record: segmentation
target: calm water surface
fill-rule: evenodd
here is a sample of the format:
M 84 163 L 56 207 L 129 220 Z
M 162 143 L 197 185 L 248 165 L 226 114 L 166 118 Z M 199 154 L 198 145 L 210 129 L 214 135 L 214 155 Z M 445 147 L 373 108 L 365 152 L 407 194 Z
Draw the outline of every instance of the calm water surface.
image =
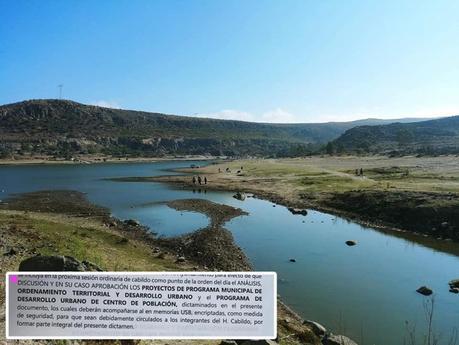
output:
M 304 317 L 316 320 L 337 332 L 347 334 L 361 344 L 402 344 L 405 334 L 405 320 L 416 325 L 420 337 L 425 326 L 423 302 L 427 299 L 414 291 L 421 285 L 429 285 L 435 291 L 435 326 L 445 345 L 452 329 L 459 328 L 459 296 L 449 293 L 447 282 L 454 278 L 459 278 L 459 257 L 431 249 L 411 241 L 373 230 L 328 214 L 310 211 L 307 216 L 293 215 L 283 206 L 275 206 L 267 201 L 251 198 L 241 201 L 232 198 L 232 193 L 216 192 L 198 193 L 175 189 L 163 184 L 153 183 L 113 182 L 103 179 L 112 177 L 161 175 L 172 174 L 171 169 L 188 166 L 191 162 L 163 162 L 159 163 L 136 163 L 88 165 L 24 166 L 0 166 L 0 200 L 12 194 L 47 189 L 75 189 L 86 193 L 91 201 L 107 207 L 119 218 L 134 218 L 149 226 L 160 235 L 169 236 L 185 233 L 207 225 L 207 216 L 192 212 L 179 212 L 154 202 L 185 198 L 202 198 L 242 208 L 250 214 L 234 219 L 225 225 L 234 234 L 236 241 L 244 250 L 257 270 L 278 271 L 279 292 L 284 300 Z M 350 239 L 357 240 L 358 246 L 348 247 L 343 243 Z M 290 258 L 296 258 L 296 263 L 288 262 Z

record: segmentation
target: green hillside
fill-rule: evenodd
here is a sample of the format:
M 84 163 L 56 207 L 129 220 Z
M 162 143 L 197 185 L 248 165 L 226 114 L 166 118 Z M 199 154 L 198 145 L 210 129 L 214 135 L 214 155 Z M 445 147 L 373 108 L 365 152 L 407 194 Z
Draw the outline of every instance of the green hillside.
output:
M 369 119 L 352 122 L 345 122 L 306 124 L 269 124 L 227 120 L 220 120 L 107 108 L 82 104 L 66 100 L 32 100 L 0 106 L 0 156 L 44 154 L 65 157 L 77 154 L 99 153 L 117 155 L 159 156 L 166 155 L 203 154 L 237 156 L 255 155 L 260 156 L 285 156 L 298 155 L 314 152 L 325 143 L 336 138 L 349 129 L 357 125 L 387 123 L 388 120 Z
M 334 151 L 365 153 L 413 154 L 454 154 L 459 153 L 459 116 L 455 116 L 419 122 L 407 123 L 394 123 L 385 125 L 365 126 L 359 126 L 348 130 L 338 138 L 330 143 L 328 148 Z

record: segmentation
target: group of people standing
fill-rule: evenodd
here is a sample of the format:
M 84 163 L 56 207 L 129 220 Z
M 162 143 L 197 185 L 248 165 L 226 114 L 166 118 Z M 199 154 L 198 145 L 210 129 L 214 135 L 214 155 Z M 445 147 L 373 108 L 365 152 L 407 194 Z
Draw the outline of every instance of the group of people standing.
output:
M 192 181 L 195 186 L 197 182 L 199 185 L 206 184 L 207 184 L 207 177 L 202 178 L 202 177 L 198 175 L 197 177 L 195 176 L 192 177 Z
M 193 185 L 199 184 L 200 185 L 207 185 L 207 183 L 208 181 L 206 176 L 202 177 L 199 175 L 193 175 L 192 180 Z M 228 166 L 225 170 L 226 173 L 231 173 L 231 171 L 229 167 Z M 241 172 L 242 174 L 243 167 L 242 165 L 240 169 L 240 170 L 237 171 L 238 176 Z M 218 168 L 218 173 L 220 173 L 222 172 L 221 168 Z

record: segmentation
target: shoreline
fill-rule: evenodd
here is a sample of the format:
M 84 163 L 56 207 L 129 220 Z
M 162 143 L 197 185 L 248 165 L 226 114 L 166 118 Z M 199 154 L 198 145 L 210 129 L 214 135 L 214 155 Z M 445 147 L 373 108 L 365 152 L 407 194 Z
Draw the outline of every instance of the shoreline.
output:
M 196 189 L 227 192 L 242 192 L 250 194 L 259 199 L 264 200 L 289 208 L 310 209 L 316 211 L 330 214 L 372 229 L 408 240 L 412 241 L 435 250 L 459 256 L 459 249 L 458 242 L 443 239 L 439 239 L 420 232 L 415 232 L 390 225 L 378 220 L 369 220 L 357 214 L 336 208 L 324 206 L 318 203 L 313 199 L 308 202 L 301 200 L 293 200 L 273 192 L 258 189 L 244 183 L 237 185 L 229 184 L 222 181 L 214 180 L 215 174 L 206 174 L 211 181 L 206 185 L 195 186 L 190 179 L 190 175 L 165 175 L 149 177 L 136 177 L 116 178 L 111 180 L 123 182 L 152 182 L 165 183 L 183 189 L 191 190 Z M 196 174 L 199 169 L 192 169 L 173 169 L 177 172 L 183 173 Z
M 10 256 L 2 256 L 2 274 L 8 270 L 16 270 L 19 260 L 39 254 L 46 255 L 50 252 L 56 255 L 69 255 L 80 260 L 89 260 L 84 254 L 59 250 L 54 237 L 46 241 L 40 232 L 31 231 L 30 225 L 22 229 L 22 223 L 26 221 L 32 224 L 43 222 L 57 225 L 60 235 L 62 226 L 72 226 L 71 236 L 82 236 L 92 244 L 94 232 L 106 234 L 107 238 L 103 240 L 102 245 L 107 246 L 106 240 L 111 242 L 103 254 L 109 254 L 118 246 L 129 250 L 126 255 L 143 248 L 149 260 L 157 261 L 160 269 L 172 270 L 199 271 L 213 270 L 248 271 L 252 269 L 247 256 L 236 244 L 230 231 L 223 228 L 224 223 L 234 217 L 247 214 L 241 210 L 230 206 L 199 199 L 179 199 L 168 202 L 169 206 L 178 210 L 188 210 L 205 214 L 211 219 L 210 225 L 181 236 L 162 238 L 155 237 L 151 230 L 134 220 L 122 220 L 111 216 L 107 210 L 89 202 L 82 192 L 62 190 L 60 191 L 43 191 L 20 194 L 0 203 L 0 219 L 7 218 L 9 223 L 14 224 L 8 233 L 6 245 L 16 248 L 16 253 Z M 317 345 L 321 344 L 320 337 L 314 333 L 313 328 L 310 324 L 304 323 L 304 319 L 278 299 L 278 338 L 276 344 L 300 345 L 305 342 Z M 34 244 L 27 240 L 27 236 L 33 236 Z M 114 258 L 108 257 L 106 263 L 111 262 Z M 111 269 L 102 264 L 101 269 Z M 124 269 L 115 265 L 115 270 Z M 131 250 L 125 246 L 133 246 Z M 13 220 L 17 221 L 19 225 L 15 224 Z M 174 344 L 169 340 L 167 344 Z M 0 297 L 0 302 L 4 302 Z
M 76 156 L 74 160 L 60 159 L 55 159 L 51 157 L 43 156 L 45 157 L 35 157 L 15 159 L 0 159 L 0 166 L 9 166 L 32 165 L 73 165 L 96 164 L 113 164 L 136 163 L 151 163 L 169 161 L 205 161 L 222 159 L 226 159 L 225 157 L 205 156 L 201 155 L 193 156 L 177 156 L 155 157 L 122 157 L 102 156 L 96 155 L 98 156 L 88 156 L 80 157 Z

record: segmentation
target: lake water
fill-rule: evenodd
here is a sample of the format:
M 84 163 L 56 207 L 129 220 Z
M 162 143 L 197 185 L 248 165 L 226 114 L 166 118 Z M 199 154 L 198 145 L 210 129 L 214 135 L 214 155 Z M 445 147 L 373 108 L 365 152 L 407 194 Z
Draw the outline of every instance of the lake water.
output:
M 185 198 L 201 198 L 242 208 L 250 215 L 236 218 L 227 223 L 226 227 L 231 230 L 238 245 L 242 247 L 256 270 L 277 271 L 279 280 L 279 292 L 283 300 L 304 317 L 318 321 L 338 333 L 346 334 L 361 344 L 401 345 L 406 334 L 405 321 L 417 326 L 419 345 L 426 326 L 423 304 L 427 299 L 414 291 L 421 285 L 428 285 L 434 290 L 435 302 L 435 331 L 443 336 L 441 344 L 448 344 L 448 338 L 454 328 L 459 328 L 459 296 L 448 292 L 448 281 L 459 276 L 459 257 L 422 245 L 410 240 L 373 230 L 328 214 L 310 211 L 307 216 L 293 215 L 284 207 L 262 200 L 251 198 L 241 201 L 232 198 L 232 193 L 218 192 L 197 193 L 173 188 L 164 184 L 136 182 L 114 182 L 105 179 L 114 177 L 143 176 L 174 174 L 171 169 L 188 166 L 191 162 L 163 162 L 84 165 L 0 166 L 0 200 L 11 194 L 48 189 L 72 189 L 85 192 L 91 201 L 109 208 L 116 217 L 138 219 L 160 235 L 169 236 L 185 233 L 208 225 L 208 217 L 197 213 L 176 211 L 156 202 Z M 347 247 L 344 243 L 348 239 L 357 240 L 358 246 Z M 289 258 L 296 258 L 296 263 L 289 262 Z

